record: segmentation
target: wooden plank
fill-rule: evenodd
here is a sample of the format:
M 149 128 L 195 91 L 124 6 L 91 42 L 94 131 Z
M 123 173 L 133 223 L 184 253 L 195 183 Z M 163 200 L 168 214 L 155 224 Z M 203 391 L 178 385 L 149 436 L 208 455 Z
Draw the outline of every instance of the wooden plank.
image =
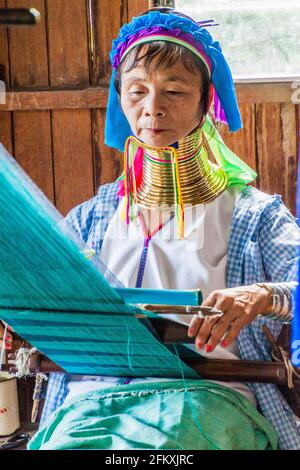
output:
M 241 103 L 246 103 L 250 104 L 255 103 L 290 103 L 292 95 L 294 91 L 292 87 L 293 82 L 275 83 L 270 82 L 266 83 L 237 83 L 235 84 L 238 102 Z
M 149 0 L 128 0 L 128 16 L 127 21 L 131 21 L 133 17 L 139 16 L 140 15 L 144 12 L 151 8 L 152 8 L 152 1 L 150 5 Z
M 283 149 L 282 145 L 283 139 L 283 135 L 281 111 L 281 104 L 263 104 L 257 106 L 256 116 L 257 136 L 258 167 L 259 179 L 259 189 L 270 194 L 278 193 L 282 195 L 286 203 L 286 164 L 283 155 Z
M 24 86 L 28 87 L 45 86 L 49 86 L 48 73 L 48 63 L 46 39 L 45 14 L 44 0 L 7 0 L 7 8 L 26 8 L 35 7 L 41 14 L 41 20 L 38 25 L 31 27 L 27 26 L 23 27 L 12 26 L 8 28 L 9 45 L 9 49 L 11 69 L 11 87 L 17 87 Z
M 296 109 L 293 104 L 283 104 L 281 108 L 281 115 L 283 138 L 282 144 L 283 156 L 282 154 L 285 166 L 285 191 L 284 198 L 287 205 L 293 213 L 295 213 L 296 205 L 296 196 L 297 174 L 297 138 L 295 138 L 297 134 L 297 128 Z
M 109 53 L 112 46 L 112 42 L 118 35 L 120 29 L 123 24 L 128 22 L 128 2 L 125 0 L 116 0 L 113 2 L 108 2 L 104 0 L 100 0 L 96 2 L 89 0 L 90 12 L 90 28 L 93 32 L 93 39 L 91 43 L 94 45 L 94 49 L 91 82 L 94 86 L 99 86 L 106 87 L 107 93 L 112 69 L 110 64 Z M 92 116 L 93 125 L 92 130 L 93 153 L 94 159 L 94 177 L 96 190 L 103 183 L 115 180 L 121 171 L 119 151 L 106 147 L 104 143 L 104 131 L 106 114 L 106 110 L 101 109 L 93 111 Z
M 6 93 L 6 103 L 2 105 L 0 103 L 0 111 L 4 110 L 8 111 L 21 110 L 43 110 L 66 109 L 78 109 L 83 108 L 88 109 L 105 108 L 107 104 L 107 87 L 89 87 L 82 89 L 65 89 L 59 90 L 53 89 L 24 91 L 20 90 L 12 92 L 12 91 Z
M 271 194 L 276 193 L 281 194 L 285 203 L 294 214 L 295 212 L 296 183 L 297 175 L 297 135 L 299 131 L 297 121 L 297 110 L 293 104 L 257 105 L 257 141 L 258 157 L 259 179 L 259 187 L 264 191 Z
M 4 27 L 1 27 L 0 30 L 0 80 L 2 80 L 6 83 L 6 87 L 10 86 L 9 60 L 8 51 L 8 28 Z M 0 0 L 0 8 L 5 8 L 5 0 Z
M 90 0 L 90 21 L 92 22 L 93 38 L 95 50 L 94 61 L 93 74 L 91 78 L 91 83 L 94 85 L 108 85 L 110 80 L 111 70 L 111 66 L 109 58 L 109 53 L 112 46 L 112 40 L 116 38 L 121 27 L 128 20 L 127 4 L 127 0 L 115 0 L 112 2 L 108 2 L 105 0 L 94 1 Z
M 23 87 L 27 89 L 35 89 L 35 87 L 49 87 L 48 70 L 48 62 L 46 41 L 45 10 L 44 0 L 7 0 L 7 7 L 14 8 L 26 8 L 35 7 L 41 14 L 41 20 L 37 26 L 31 27 L 9 27 L 9 51 L 11 67 L 11 87 Z M 53 177 L 51 133 L 50 113 L 46 111 L 41 112 L 29 111 L 15 111 L 13 115 L 14 155 L 17 160 L 25 170 L 45 193 L 50 200 L 54 202 Z
M 42 190 L 51 201 L 54 202 L 53 174 L 52 155 L 52 149 L 50 127 L 50 113 L 45 111 L 31 112 L 20 111 L 14 113 L 14 128 L 15 154 L 19 163 L 34 181 Z
M 1 27 L 0 30 L 0 80 L 4 81 L 6 89 L 10 86 L 10 69 L 8 49 L 8 29 L 5 27 Z M 11 154 L 15 153 L 14 152 L 13 146 L 12 123 L 12 117 L 10 112 L 0 112 L 0 141 Z M 0 8 L 5 8 L 6 4 L 5 0 L 0 0 Z M 3 98 L 1 95 L 0 104 L 3 103 Z M 6 93 L 4 100 L 7 101 L 7 95 Z
M 56 206 L 64 215 L 76 205 L 93 196 L 94 192 L 92 139 L 91 124 L 91 111 L 87 109 L 71 110 L 56 110 L 52 112 L 53 153 Z M 87 5 L 85 0 L 78 0 L 71 2 L 61 2 L 61 0 L 51 0 L 47 5 L 48 42 L 50 63 L 50 85 L 56 87 L 88 87 L 90 82 L 89 74 L 88 51 Z
M 101 110 L 95 110 L 93 113 L 93 135 L 95 146 L 94 160 L 95 168 L 95 187 L 98 188 L 102 184 L 114 181 L 119 177 L 123 169 L 123 154 L 116 150 L 106 146 L 104 142 L 105 112 Z
M 0 27 L 0 80 L 4 81 L 7 89 L 10 85 L 10 69 L 8 49 L 8 28 L 4 27 Z M 12 121 L 12 113 L 8 112 L 0 112 L 0 141 L 11 154 L 14 154 L 13 144 Z M 5 0 L 0 0 L 0 8 L 5 8 L 6 4 Z M 5 96 L 5 100 L 7 100 L 7 93 Z M 1 107 L 2 100 L 1 98 L 0 103 Z
M 13 155 L 14 153 L 13 143 L 12 132 L 12 113 L 8 112 L 0 112 L 0 141 L 9 152 L 9 153 Z
M 87 17 L 86 3 L 85 0 L 62 1 L 60 0 L 50 0 L 47 4 L 48 32 L 48 41 L 50 84 L 58 86 L 63 85 L 68 85 L 81 86 L 89 84 L 88 44 Z
M 93 197 L 94 192 L 93 177 L 93 160 L 91 148 L 91 129 L 87 122 L 89 112 L 82 110 L 67 110 L 53 113 L 52 119 L 54 132 L 53 147 L 55 178 L 55 186 L 56 206 L 63 215 L 66 215 L 69 210 L 78 204 Z

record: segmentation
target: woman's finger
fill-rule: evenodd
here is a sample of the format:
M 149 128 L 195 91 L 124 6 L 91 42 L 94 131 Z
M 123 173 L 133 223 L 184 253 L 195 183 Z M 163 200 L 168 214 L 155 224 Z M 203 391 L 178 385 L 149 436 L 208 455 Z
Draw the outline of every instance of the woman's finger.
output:
M 11 350 L 12 348 L 12 342 L 6 341 L 4 341 L 4 349 L 7 350 Z M 3 340 L 0 340 L 0 350 L 3 346 Z
M 226 347 L 234 341 L 237 337 L 241 330 L 251 322 L 247 316 L 244 315 L 234 320 L 228 330 L 228 331 L 224 337 L 221 344 L 224 347 Z
M 195 345 L 197 349 L 199 349 L 203 348 L 206 343 L 207 343 L 209 339 L 213 329 L 216 323 L 218 322 L 219 318 L 213 317 L 209 317 L 207 316 L 204 320 L 200 328 L 199 329 L 195 339 Z
M 12 335 L 7 329 L 5 336 L 6 339 L 10 341 L 12 340 Z M 4 331 L 1 327 L 0 334 L 0 339 L 3 339 L 4 333 Z
M 217 290 L 209 294 L 207 298 L 202 302 L 201 306 L 206 306 L 213 307 L 224 312 L 225 312 L 231 308 L 233 302 L 232 298 L 225 296 L 223 291 L 218 291 Z M 191 337 L 195 336 L 203 323 L 203 318 L 199 317 L 200 316 L 195 315 L 192 320 L 189 327 L 188 332 L 188 336 Z M 208 321 L 206 329 L 209 328 L 210 323 Z M 207 315 L 204 319 L 210 318 Z M 217 321 L 219 317 L 215 320 Z
M 189 326 L 188 331 L 188 337 L 195 337 L 200 327 L 203 322 L 203 318 L 197 315 L 194 315 Z
M 214 307 L 216 303 L 219 296 L 222 295 L 222 291 L 214 290 L 216 291 L 212 291 L 205 299 L 202 303 L 201 306 L 207 306 Z
M 216 345 L 218 341 L 216 341 L 211 337 L 221 321 L 220 327 L 217 331 L 223 331 L 221 338 L 226 330 L 225 330 L 231 322 L 233 317 L 230 314 L 232 308 L 233 300 L 232 298 L 224 296 L 221 292 L 215 291 L 216 295 L 214 295 L 215 303 L 213 307 L 223 312 L 223 316 L 219 317 L 220 316 L 211 317 L 207 316 L 199 329 L 195 340 L 195 344 L 198 349 L 200 349 L 205 346 L 206 352 L 212 352 Z
M 3 347 L 3 340 L 4 342 L 4 347 L 7 351 L 8 350 L 12 349 L 12 345 L 13 339 L 12 335 L 7 330 L 4 338 L 4 330 L 0 331 L 0 347 Z
M 226 333 L 230 328 L 233 320 L 235 318 L 235 314 L 231 312 L 226 312 L 228 313 L 224 314 L 222 318 L 218 321 L 214 327 L 206 346 L 207 346 L 208 352 L 212 352 L 222 339 Z M 222 342 L 221 346 L 225 347 L 223 341 Z

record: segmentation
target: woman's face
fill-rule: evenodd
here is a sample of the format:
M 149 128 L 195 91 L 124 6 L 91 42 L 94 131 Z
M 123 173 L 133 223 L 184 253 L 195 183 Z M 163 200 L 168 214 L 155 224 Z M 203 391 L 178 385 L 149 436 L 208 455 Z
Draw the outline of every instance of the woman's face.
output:
M 199 71 L 191 72 L 187 70 L 179 60 L 173 65 L 167 68 L 161 67 L 157 69 L 151 63 L 148 72 L 141 61 L 136 68 L 128 72 L 122 72 L 121 79 L 121 103 L 123 111 L 135 136 L 148 145 L 158 147 L 167 146 L 183 138 L 196 128 L 200 123 L 200 104 L 202 85 L 202 79 Z

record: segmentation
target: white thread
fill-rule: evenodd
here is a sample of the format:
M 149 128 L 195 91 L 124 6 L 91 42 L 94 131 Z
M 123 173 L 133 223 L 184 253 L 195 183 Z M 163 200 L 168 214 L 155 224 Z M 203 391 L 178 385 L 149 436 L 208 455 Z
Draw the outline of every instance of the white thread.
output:
M 5 322 L 5 326 L 4 333 L 2 343 L 0 359 L 0 373 L 2 370 L 3 361 L 5 349 L 5 342 L 7 331 L 7 325 Z
M 38 352 L 36 348 L 29 349 L 22 347 L 16 352 L 15 367 L 16 365 L 16 372 L 14 375 L 18 378 L 24 378 L 22 377 L 33 375 L 30 373 L 29 366 L 29 361 L 30 357 L 32 354 Z
M 128 364 L 131 370 L 134 371 L 135 371 L 135 369 L 132 364 L 130 348 L 131 344 L 130 331 L 128 324 L 126 324 L 127 334 L 127 354 Z

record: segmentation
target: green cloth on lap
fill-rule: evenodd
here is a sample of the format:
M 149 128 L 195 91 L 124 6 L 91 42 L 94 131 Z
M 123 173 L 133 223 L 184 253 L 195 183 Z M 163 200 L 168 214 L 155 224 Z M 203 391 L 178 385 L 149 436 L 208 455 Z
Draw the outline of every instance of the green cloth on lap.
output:
M 239 450 L 260 450 L 277 448 L 277 437 L 273 427 L 243 395 L 230 389 L 206 380 L 178 380 L 166 382 L 156 382 L 117 386 L 112 388 L 102 389 L 79 395 L 69 400 L 50 416 L 44 427 L 40 429 L 28 445 L 29 450 L 105 449 L 110 450 L 144 449 L 199 450 Z

